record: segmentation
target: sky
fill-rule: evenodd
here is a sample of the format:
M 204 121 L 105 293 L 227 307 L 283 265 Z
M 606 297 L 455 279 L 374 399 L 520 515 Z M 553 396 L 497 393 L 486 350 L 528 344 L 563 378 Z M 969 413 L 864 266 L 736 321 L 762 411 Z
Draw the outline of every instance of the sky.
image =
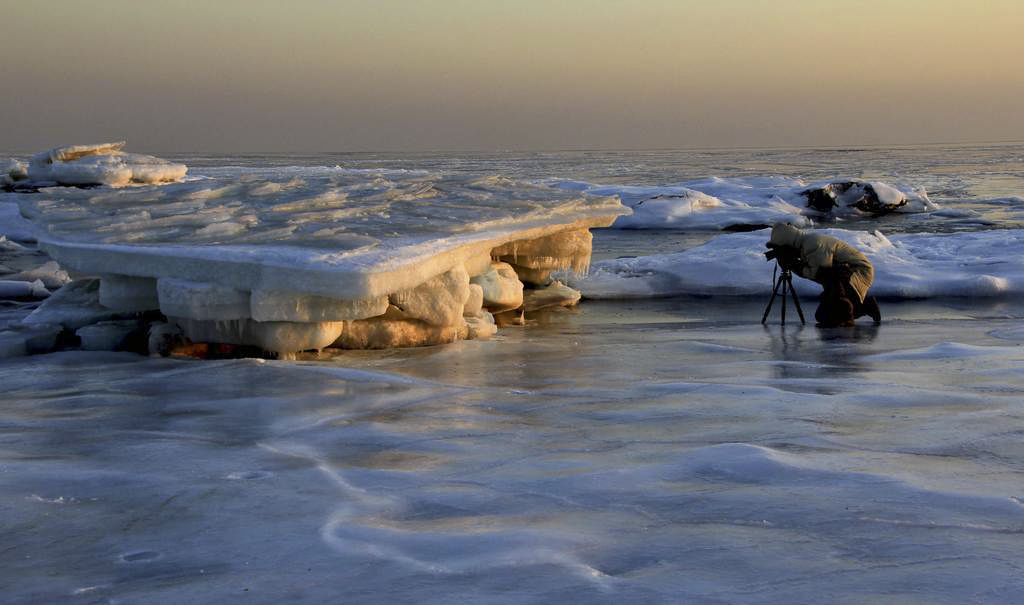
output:
M 63 0 L 44 2 L 0 0 L 0 150 L 28 152 L 65 144 L 127 139 L 131 150 L 232 152 L 506 150 L 828 146 L 1014 141 L 1024 140 L 1024 9 L 1018 0 L 377 0 L 158 0 Z

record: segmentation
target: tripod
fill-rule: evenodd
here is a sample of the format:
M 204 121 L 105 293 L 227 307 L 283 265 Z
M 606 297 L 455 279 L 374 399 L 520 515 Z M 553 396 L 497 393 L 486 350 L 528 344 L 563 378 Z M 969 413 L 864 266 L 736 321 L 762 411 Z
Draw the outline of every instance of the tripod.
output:
M 785 325 L 786 317 L 786 307 L 787 289 L 792 295 L 792 299 L 802 324 L 806 324 L 802 310 L 798 297 L 792 283 L 792 275 L 790 270 L 785 268 L 781 268 L 777 261 L 773 276 L 773 292 L 764 313 L 761 323 L 765 324 L 775 300 L 781 289 L 782 299 L 780 325 Z

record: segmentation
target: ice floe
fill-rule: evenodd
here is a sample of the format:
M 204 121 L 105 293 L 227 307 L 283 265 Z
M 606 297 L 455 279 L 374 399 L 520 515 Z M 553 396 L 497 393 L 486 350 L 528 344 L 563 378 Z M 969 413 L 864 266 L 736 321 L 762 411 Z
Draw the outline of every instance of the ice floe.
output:
M 617 195 L 634 211 L 632 215 L 622 216 L 615 222 L 614 227 L 626 229 L 660 229 L 714 230 L 731 229 L 740 230 L 787 221 L 799 226 L 811 225 L 813 219 L 829 217 L 852 218 L 864 216 L 876 216 L 892 212 L 905 213 L 926 212 L 938 209 L 923 188 L 897 187 L 878 181 L 842 180 L 808 183 L 798 179 L 779 177 L 718 178 L 710 177 L 673 185 L 660 186 L 599 185 L 577 181 L 557 181 L 553 183 L 557 187 L 599 195 Z
M 1024 249 L 1024 230 L 1015 229 L 943 234 L 920 233 L 886 236 L 877 231 L 873 233 L 834 229 L 820 231 L 850 243 L 865 253 L 875 267 L 875 280 L 870 291 L 872 295 L 896 298 L 924 298 L 946 296 L 993 297 L 1024 295 L 1024 265 L 1018 251 Z M 586 277 L 564 276 L 569 285 L 582 291 L 585 298 L 630 298 L 681 295 L 762 295 L 769 292 L 774 264 L 766 262 L 763 253 L 768 231 L 750 233 L 722 234 L 703 245 L 677 253 L 615 259 L 595 263 Z M 806 296 L 819 294 L 821 287 L 810 280 L 798 279 L 793 282 L 799 293 Z

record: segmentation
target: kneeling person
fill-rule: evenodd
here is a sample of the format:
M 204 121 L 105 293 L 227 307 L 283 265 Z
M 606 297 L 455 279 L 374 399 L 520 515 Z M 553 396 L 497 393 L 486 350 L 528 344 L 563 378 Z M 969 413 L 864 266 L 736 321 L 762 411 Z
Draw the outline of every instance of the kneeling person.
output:
M 789 224 L 776 224 L 772 230 L 769 246 L 776 250 L 780 265 L 791 270 L 801 276 L 820 283 L 823 289 L 815 316 L 819 324 L 826 327 L 850 326 L 856 318 L 866 315 L 870 316 L 876 324 L 880 322 L 880 313 L 876 298 L 866 295 L 873 281 L 874 267 L 862 252 L 835 237 L 805 232 Z

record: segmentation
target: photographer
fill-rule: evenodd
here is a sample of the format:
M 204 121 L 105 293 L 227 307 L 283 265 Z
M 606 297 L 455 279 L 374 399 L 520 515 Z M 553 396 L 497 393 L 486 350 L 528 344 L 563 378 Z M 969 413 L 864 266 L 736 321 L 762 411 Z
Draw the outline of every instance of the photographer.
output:
M 866 296 L 873 281 L 874 271 L 873 266 L 863 253 L 852 246 L 834 237 L 805 232 L 789 224 L 780 224 L 773 227 L 765 256 L 770 259 L 775 258 L 782 268 L 817 282 L 823 286 L 820 303 L 815 313 L 816 320 L 822 327 L 852 326 L 855 319 L 866 315 L 871 317 L 876 324 L 880 323 L 880 312 L 877 301 L 873 296 Z

